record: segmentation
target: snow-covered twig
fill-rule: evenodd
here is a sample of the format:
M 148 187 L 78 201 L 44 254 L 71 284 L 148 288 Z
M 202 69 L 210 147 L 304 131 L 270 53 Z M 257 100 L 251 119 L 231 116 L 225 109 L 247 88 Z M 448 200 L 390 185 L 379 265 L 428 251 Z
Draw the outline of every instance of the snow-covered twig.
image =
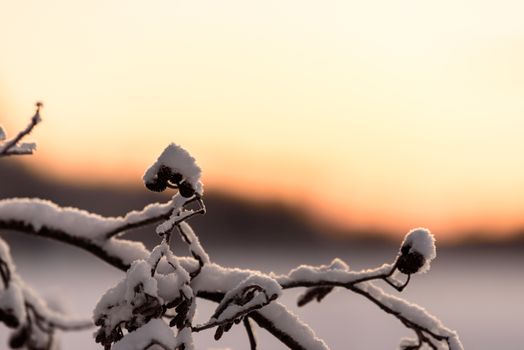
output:
M 198 332 L 209 328 L 218 327 L 215 336 L 216 340 L 220 339 L 224 331 L 228 331 L 234 323 L 238 324 L 247 315 L 256 310 L 260 309 L 269 304 L 281 294 L 281 286 L 272 278 L 259 274 L 252 274 L 228 291 L 222 299 L 215 312 L 207 323 L 197 327 L 193 327 L 193 331 Z
M 435 349 L 441 349 L 439 342 L 444 341 L 450 350 L 463 350 L 463 347 L 456 332 L 451 330 L 443 325 L 438 319 L 431 315 L 423 308 L 417 305 L 409 303 L 404 300 L 388 294 L 370 282 L 366 282 L 359 285 L 354 285 L 347 288 L 365 297 L 387 313 L 392 315 L 399 319 L 406 327 L 412 329 L 419 339 L 419 345 L 406 348 L 407 349 L 420 349 L 424 343 Z
M 33 129 L 41 120 L 40 114 L 40 110 L 43 104 L 37 101 L 36 106 L 36 111 L 27 127 L 23 130 L 18 133 L 14 138 L 6 142 L 2 145 L 0 145 L 0 157 L 14 155 L 31 155 L 36 148 L 36 146 L 34 143 L 25 143 L 19 144 L 20 141 L 26 136 L 31 133 Z M 0 129 L 0 134 L 1 136 L 0 141 L 2 141 L 5 136 L 4 132 Z

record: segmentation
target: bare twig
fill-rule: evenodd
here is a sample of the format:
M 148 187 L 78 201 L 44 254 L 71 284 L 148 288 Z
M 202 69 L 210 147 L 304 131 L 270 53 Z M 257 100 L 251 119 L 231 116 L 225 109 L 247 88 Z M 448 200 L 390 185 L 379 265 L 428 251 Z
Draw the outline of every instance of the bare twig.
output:
M 16 149 L 15 147 L 21 140 L 21 139 L 30 134 L 33 129 L 41 120 L 40 114 L 40 110 L 43 104 L 37 101 L 36 106 L 37 108 L 35 113 L 31 119 L 30 122 L 26 128 L 18 133 L 14 138 L 8 141 L 2 146 L 0 148 L 0 157 L 4 156 L 17 155 L 23 155 L 32 154 L 32 149 L 23 150 L 21 149 Z
M 5 289 L 9 288 L 9 284 L 11 276 L 10 272 L 9 267 L 5 261 L 0 258 L 0 273 L 2 280 Z
M 243 322 L 249 341 L 251 350 L 256 350 L 257 348 L 257 342 L 256 337 L 252 328 L 252 326 L 249 317 L 245 316 L 247 317 L 244 317 Z

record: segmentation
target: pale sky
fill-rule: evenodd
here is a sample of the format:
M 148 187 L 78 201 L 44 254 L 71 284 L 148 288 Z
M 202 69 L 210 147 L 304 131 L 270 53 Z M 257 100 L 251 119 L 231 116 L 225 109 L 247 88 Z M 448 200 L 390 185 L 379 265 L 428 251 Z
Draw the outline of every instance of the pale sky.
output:
M 502 232 L 524 227 L 524 30 L 523 1 L 247 1 L 163 1 L 64 1 L 20 1 L 5 2 L 0 9 L 0 121 L 11 134 L 25 125 L 37 100 L 45 101 L 44 122 L 33 135 L 40 147 L 31 162 L 37 170 L 71 181 L 112 181 L 138 183 L 143 172 L 169 142 L 181 144 L 200 161 L 206 186 L 257 198 L 274 198 L 307 205 L 311 212 L 348 227 L 387 229 L 402 235 L 410 227 L 427 226 L 444 239 L 454 232 L 480 229 Z

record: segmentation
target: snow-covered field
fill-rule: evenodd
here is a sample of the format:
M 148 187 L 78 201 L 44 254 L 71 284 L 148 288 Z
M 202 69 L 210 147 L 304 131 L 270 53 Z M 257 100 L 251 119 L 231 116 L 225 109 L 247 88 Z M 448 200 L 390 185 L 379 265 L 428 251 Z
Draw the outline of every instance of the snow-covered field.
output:
M 524 269 L 524 255 L 518 252 L 494 253 L 486 251 L 472 253 L 444 252 L 438 256 L 427 275 L 416 276 L 402 296 L 408 300 L 424 306 L 447 326 L 458 331 L 465 348 L 474 350 L 491 349 L 522 350 L 522 326 L 524 322 Z M 328 344 L 332 349 L 395 349 L 401 337 L 411 334 L 393 317 L 386 315 L 361 297 L 341 289 L 326 298 L 321 304 L 313 303 L 303 308 L 296 308 L 295 302 L 298 291 L 286 291 L 282 300 L 314 329 Z M 69 301 L 70 309 L 78 315 L 89 315 L 100 295 L 122 277 L 122 273 L 79 251 L 69 249 L 64 253 L 57 254 L 41 253 L 25 257 L 14 256 L 20 274 L 31 284 L 53 298 Z M 380 252 L 372 255 L 369 251 L 348 256 L 327 252 L 304 252 L 296 255 L 289 251 L 238 251 L 234 252 L 222 251 L 211 255 L 212 259 L 227 266 L 238 266 L 269 271 L 283 272 L 301 263 L 314 264 L 329 262 L 333 257 L 340 256 L 354 269 L 373 267 L 394 257 L 395 251 Z M 248 343 L 242 327 L 236 326 L 217 343 L 213 338 L 213 331 L 207 331 L 196 337 L 197 349 L 248 349 Z M 91 331 L 78 333 L 63 334 L 62 341 L 65 349 L 91 349 L 102 348 L 92 342 Z M 285 348 L 259 329 L 258 336 L 261 349 L 279 350 Z M 196 321 L 203 322 L 212 312 L 215 305 L 201 300 Z M 0 329 L 0 348 L 5 348 L 5 329 Z M 390 289 L 383 287 L 391 293 L 396 293 Z

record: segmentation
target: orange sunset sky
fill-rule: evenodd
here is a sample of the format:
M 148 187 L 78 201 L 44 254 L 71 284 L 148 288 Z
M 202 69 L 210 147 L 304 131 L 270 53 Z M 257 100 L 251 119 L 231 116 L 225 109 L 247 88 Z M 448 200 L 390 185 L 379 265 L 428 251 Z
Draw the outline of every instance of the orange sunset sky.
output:
M 427 226 L 441 238 L 456 238 L 459 232 L 479 230 L 503 234 L 524 226 L 524 1 L 389 1 L 249 1 L 203 1 L 24 0 L 5 2 L 0 11 L 0 122 L 11 135 L 26 125 L 37 99 L 45 102 L 43 121 L 31 137 L 39 143 L 38 152 L 28 163 L 40 172 L 69 181 L 95 182 L 110 181 L 137 185 L 144 170 L 170 141 L 188 148 L 203 168 L 205 186 L 255 198 L 271 198 L 305 204 L 310 212 L 347 227 L 383 229 L 401 234 L 411 227 Z

